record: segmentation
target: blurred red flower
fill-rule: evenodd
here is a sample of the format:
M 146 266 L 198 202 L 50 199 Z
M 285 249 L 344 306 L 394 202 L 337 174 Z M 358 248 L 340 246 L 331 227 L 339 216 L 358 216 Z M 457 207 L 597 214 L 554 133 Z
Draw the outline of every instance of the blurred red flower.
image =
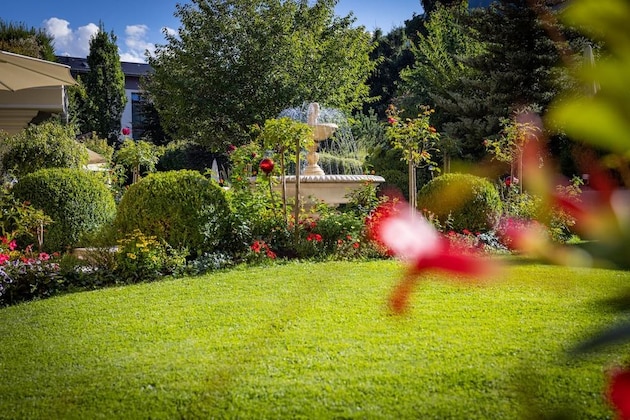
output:
M 122 134 L 125 136 L 129 136 L 131 132 L 130 128 L 129 127 L 126 127 L 122 128 Z
M 429 270 L 437 270 L 471 276 L 484 276 L 494 271 L 496 264 L 479 258 L 472 249 L 465 253 L 460 248 L 456 249 L 451 247 L 449 241 L 442 237 L 432 225 L 421 215 L 411 208 L 404 202 L 388 202 L 375 209 L 368 219 L 367 226 L 370 237 L 377 242 L 388 248 L 393 255 L 409 262 L 409 267 L 402 281 L 398 284 L 390 297 L 389 303 L 392 310 L 397 313 L 403 312 L 406 308 L 409 297 L 420 275 Z
M 607 397 L 609 401 L 613 406 L 617 412 L 619 419 L 630 419 L 630 370 L 616 369 L 610 372 L 610 378 L 607 391 Z

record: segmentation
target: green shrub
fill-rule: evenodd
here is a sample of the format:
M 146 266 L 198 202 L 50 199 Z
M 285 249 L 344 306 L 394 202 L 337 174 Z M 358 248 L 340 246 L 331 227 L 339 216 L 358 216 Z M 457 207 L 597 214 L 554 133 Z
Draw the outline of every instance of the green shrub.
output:
M 53 220 L 44 236 L 44 250 L 51 251 L 59 251 L 77 245 L 83 236 L 97 230 L 113 220 L 116 210 L 114 199 L 102 176 L 82 169 L 58 168 L 50 168 L 37 171 L 24 176 L 13 187 L 13 192 L 18 199 L 30 202 L 33 207 L 41 210 Z
M 492 230 L 501 215 L 501 201 L 495 186 L 489 180 L 470 174 L 450 173 L 439 176 L 425 184 L 418 194 L 418 208 L 430 211 L 442 222 L 450 219 L 451 228 L 456 231 L 468 230 L 472 232 L 484 232 Z
M 166 171 L 188 169 L 198 171 L 202 173 L 211 168 L 212 163 L 216 156 L 201 145 L 191 141 L 182 140 L 169 143 L 165 148 L 156 166 L 158 171 Z
M 230 240 L 231 231 L 230 226 L 232 217 L 223 189 L 215 182 L 206 178 L 197 172 L 188 170 L 153 173 L 130 186 L 123 196 L 119 206 L 114 226 L 119 232 L 120 238 L 132 233 L 137 229 L 146 235 L 155 236 L 159 241 L 163 240 L 176 249 L 188 248 L 192 257 L 216 250 Z
M 146 236 L 137 229 L 118 241 L 118 246 L 116 254 L 116 259 L 117 265 L 116 269 L 119 279 L 127 283 L 135 283 L 141 281 L 152 281 L 160 278 L 166 275 L 179 275 L 183 273 L 186 263 L 186 252 L 175 250 L 167 244 L 158 240 L 152 236 Z
M 3 142 L 0 157 L 0 163 L 5 172 L 12 172 L 17 178 L 44 168 L 80 168 L 88 162 L 88 153 L 86 148 L 75 140 L 74 128 L 54 121 L 49 121 L 38 125 L 33 125 L 12 136 L 8 136 Z

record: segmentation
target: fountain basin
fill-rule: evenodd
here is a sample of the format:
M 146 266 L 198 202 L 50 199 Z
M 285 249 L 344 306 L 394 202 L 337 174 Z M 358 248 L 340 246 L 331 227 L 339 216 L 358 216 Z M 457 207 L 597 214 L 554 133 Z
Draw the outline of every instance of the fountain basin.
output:
M 368 182 L 379 184 L 385 182 L 384 177 L 373 175 L 302 175 L 300 178 L 300 193 L 304 206 L 307 208 L 321 201 L 331 206 L 335 206 L 349 202 L 347 195 L 352 192 L 362 187 Z M 285 176 L 286 182 L 287 197 L 295 197 L 295 175 Z M 273 188 L 277 191 L 281 191 L 281 185 L 277 185 Z

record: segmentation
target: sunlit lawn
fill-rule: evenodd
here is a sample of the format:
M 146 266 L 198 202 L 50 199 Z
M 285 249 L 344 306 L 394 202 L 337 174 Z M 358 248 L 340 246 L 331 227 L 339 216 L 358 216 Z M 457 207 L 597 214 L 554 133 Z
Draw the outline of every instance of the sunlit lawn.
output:
M 72 294 L 0 309 L 0 418 L 363 418 L 513 418 L 550 416 L 562 412 L 570 418 L 610 418 L 603 396 L 605 369 L 628 354 L 629 347 L 615 347 L 580 360 L 567 357 L 566 350 L 595 329 L 614 321 L 617 314 L 600 303 L 630 286 L 629 272 L 562 268 L 535 264 L 517 264 L 498 280 L 484 286 L 432 280 L 421 284 L 412 298 L 412 309 L 404 316 L 392 316 L 385 307 L 386 298 L 402 268 L 396 261 L 367 262 L 295 263 L 279 266 L 238 269 L 205 276 Z

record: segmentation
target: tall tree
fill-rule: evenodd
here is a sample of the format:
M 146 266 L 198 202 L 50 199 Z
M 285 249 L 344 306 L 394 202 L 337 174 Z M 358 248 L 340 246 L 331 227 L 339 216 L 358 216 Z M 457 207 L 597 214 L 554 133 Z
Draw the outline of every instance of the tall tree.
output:
M 22 23 L 14 23 L 5 21 L 0 18 L 0 50 L 8 51 L 14 53 L 50 61 L 55 61 L 53 38 L 41 29 L 29 28 Z
M 483 44 L 470 36 L 467 30 L 462 26 L 461 21 L 468 12 L 467 0 L 460 0 L 459 4 L 447 7 L 437 4 L 424 25 L 425 33 L 418 33 L 418 40 L 410 46 L 414 57 L 414 64 L 402 71 L 399 93 L 397 100 L 408 113 L 415 113 L 421 106 L 428 106 L 437 110 L 430 120 L 442 134 L 439 147 L 442 153 L 444 170 L 448 170 L 451 156 L 457 156 L 460 151 L 458 139 L 453 137 L 444 129 L 448 122 L 457 121 L 459 114 L 457 109 L 450 109 L 444 106 L 445 98 L 450 101 L 461 89 L 461 80 L 474 71 L 462 61 L 467 57 L 472 57 L 482 52 Z
M 467 0 L 461 0 L 457 6 L 445 7 L 438 3 L 424 26 L 426 33 L 418 33 L 418 39 L 411 44 L 410 50 L 414 58 L 412 64 L 401 71 L 401 79 L 399 93 L 399 100 L 404 107 L 416 111 L 418 106 L 427 105 L 435 108 L 435 97 L 447 95 L 452 91 L 458 91 L 461 78 L 470 73 L 470 67 L 465 65 L 463 59 L 479 54 L 483 48 L 483 44 L 470 36 L 468 32 L 461 24 L 461 19 L 467 12 Z M 449 116 L 442 116 L 442 119 L 448 120 Z M 436 113 L 440 117 L 440 110 Z
M 500 0 L 483 9 L 473 9 L 464 23 L 473 38 L 485 45 L 481 53 L 463 62 L 473 70 L 462 76 L 460 88 L 436 99 L 436 105 L 453 115 L 458 115 L 457 120 L 444 125 L 450 136 L 461 140 L 463 156 L 476 160 L 485 154 L 484 139 L 496 136 L 501 132 L 500 120 L 510 118 L 517 111 L 526 107 L 544 112 L 552 99 L 561 89 L 556 71 L 560 58 L 558 47 L 550 35 L 562 27 L 551 30 L 549 17 L 553 12 L 548 6 L 549 0 Z
M 178 5 L 175 15 L 182 22 L 177 35 L 166 35 L 168 43 L 157 47 L 155 56 L 148 59 L 154 71 L 148 79 L 145 87 L 159 112 L 164 124 L 177 134 L 221 150 L 229 143 L 242 144 L 247 141 L 251 125 L 276 117 L 282 109 L 312 101 L 349 111 L 360 106 L 368 95 L 367 78 L 375 66 L 368 56 L 373 47 L 369 35 L 363 27 L 352 27 L 354 19 L 351 15 L 341 18 L 334 15 L 335 0 L 193 0 L 183 5 Z
M 90 49 L 87 59 L 89 71 L 83 80 L 87 97 L 84 114 L 82 132 L 89 132 L 94 131 L 102 138 L 107 138 L 111 144 L 117 141 L 121 128 L 121 119 L 127 100 L 125 92 L 125 79 L 120 63 L 120 58 L 116 43 L 117 39 L 113 32 L 107 33 L 102 22 L 99 25 L 99 31 L 90 39 Z

